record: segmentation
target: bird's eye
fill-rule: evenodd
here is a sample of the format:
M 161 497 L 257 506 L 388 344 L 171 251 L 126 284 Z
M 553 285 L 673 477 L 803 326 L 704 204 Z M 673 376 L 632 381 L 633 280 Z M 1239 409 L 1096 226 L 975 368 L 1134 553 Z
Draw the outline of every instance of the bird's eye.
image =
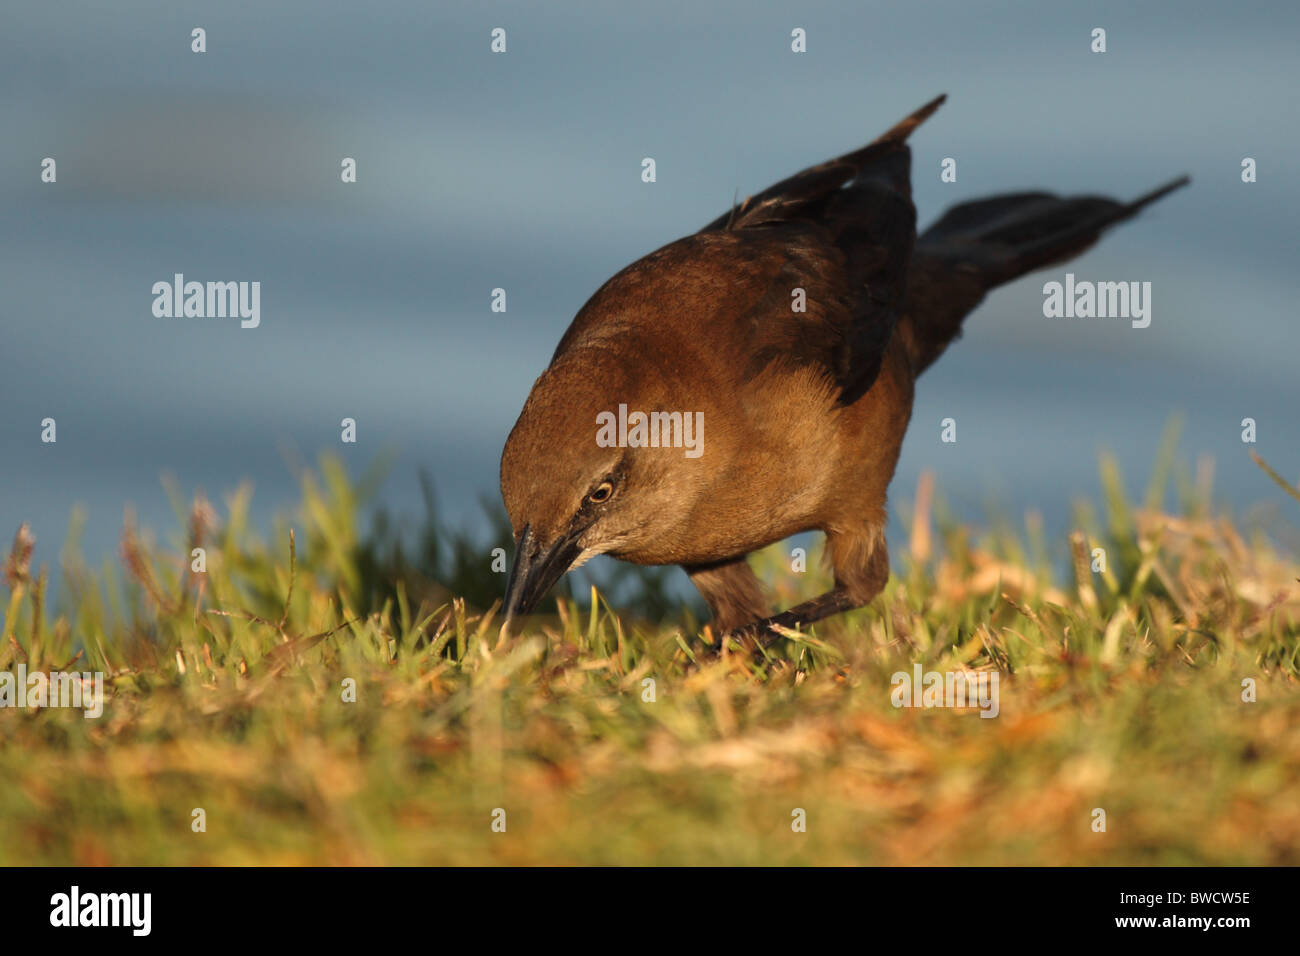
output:
M 594 503 L 602 503 L 608 500 L 613 495 L 614 487 L 611 481 L 606 480 L 602 482 L 588 494 L 588 500 Z

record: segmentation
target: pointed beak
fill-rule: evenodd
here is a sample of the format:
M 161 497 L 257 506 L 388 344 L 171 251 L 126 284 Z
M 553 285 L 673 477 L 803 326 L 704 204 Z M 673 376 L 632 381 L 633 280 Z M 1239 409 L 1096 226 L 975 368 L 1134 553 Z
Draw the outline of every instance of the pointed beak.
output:
M 526 524 L 516 540 L 514 560 L 507 582 L 504 604 L 505 619 L 503 627 L 508 629 L 512 621 L 516 616 L 530 613 L 552 587 L 572 565 L 582 550 L 579 539 L 584 528 L 575 529 L 548 546 L 544 546 L 532 533 L 530 525 Z

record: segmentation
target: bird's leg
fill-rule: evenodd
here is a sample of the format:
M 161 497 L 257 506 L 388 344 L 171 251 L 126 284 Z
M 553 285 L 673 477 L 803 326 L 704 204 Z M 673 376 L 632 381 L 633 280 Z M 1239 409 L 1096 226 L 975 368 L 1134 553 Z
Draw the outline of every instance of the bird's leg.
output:
M 868 605 L 883 589 L 889 577 L 888 552 L 882 535 L 850 536 L 828 532 L 828 545 L 835 574 L 836 586 L 831 590 L 782 612 L 735 629 L 726 636 L 745 642 L 748 638 L 767 646 L 780 636 L 772 627 L 794 628 L 807 625 L 833 615 Z
M 758 631 L 770 629 L 772 625 L 789 628 L 793 628 L 813 623 L 830 616 L 862 606 L 852 600 L 846 588 L 837 586 L 831 590 L 797 605 L 785 611 L 753 623 L 746 630 Z
M 767 617 L 771 613 L 759 583 L 745 557 L 741 557 L 713 563 L 682 566 L 708 605 L 713 616 L 713 629 L 723 633 L 755 620 Z

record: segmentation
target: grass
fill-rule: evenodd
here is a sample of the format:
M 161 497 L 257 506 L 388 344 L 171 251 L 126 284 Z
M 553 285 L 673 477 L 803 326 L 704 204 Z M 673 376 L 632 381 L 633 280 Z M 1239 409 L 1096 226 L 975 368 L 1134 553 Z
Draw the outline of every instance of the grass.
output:
M 7 564 L 0 669 L 104 671 L 108 703 L 97 721 L 68 708 L 0 710 L 0 864 L 1300 864 L 1300 592 L 1294 555 L 1210 512 L 1208 481 L 1186 482 L 1183 504 L 1167 514 L 1155 490 L 1139 508 L 1125 500 L 1115 463 L 1103 459 L 1103 508 L 1079 507 L 1069 541 L 1045 542 L 1035 524 L 983 533 L 931 518 L 933 488 L 923 479 L 910 512 L 911 540 L 891 542 L 897 572 L 874 606 L 822 624 L 758 661 L 724 649 L 680 609 L 667 621 L 619 612 L 597 593 L 588 608 L 569 599 L 504 643 L 485 594 L 468 601 L 358 530 L 362 499 L 336 461 L 305 478 L 301 511 L 263 540 L 247 523 L 248 490 L 232 493 L 222 511 L 196 499 L 169 548 L 126 526 L 120 561 L 92 574 L 68 548 L 59 605 L 45 611 L 46 572 L 31 568 L 31 532 L 21 530 Z M 893 708 L 890 676 L 916 662 L 933 671 L 998 670 L 1000 714 L 984 720 L 973 710 Z M 500 590 L 485 547 L 443 537 L 421 548 L 464 586 Z M 826 587 L 824 571 L 796 573 L 779 545 L 754 558 L 782 605 Z M 1073 574 L 1054 580 L 1051 552 L 1069 556 Z M 206 571 L 191 571 L 193 548 L 205 548 Z M 1094 548 L 1106 549 L 1106 571 L 1092 571 Z M 796 807 L 806 812 L 806 833 L 791 829 Z M 1095 808 L 1106 811 L 1106 831 L 1094 831 Z M 1244 680 L 1254 680 L 1256 701 L 1243 701 Z M 205 832 L 192 829 L 196 807 L 205 812 Z

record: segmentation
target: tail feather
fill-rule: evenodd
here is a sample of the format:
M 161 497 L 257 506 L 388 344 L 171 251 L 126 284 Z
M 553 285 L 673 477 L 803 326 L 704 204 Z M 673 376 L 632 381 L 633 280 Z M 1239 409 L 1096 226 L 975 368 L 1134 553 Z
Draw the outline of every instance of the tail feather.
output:
M 1106 228 L 1135 216 L 1141 209 L 1191 181 L 1185 175 L 1127 204 L 1103 197 L 1061 197 L 1039 192 L 1004 195 L 955 206 L 917 239 L 917 253 L 973 267 L 980 271 L 990 289 L 1036 269 L 1074 257 L 1094 244 Z
M 1178 178 L 1153 190 L 1147 194 L 1129 203 L 1126 207 L 1129 216 L 1134 215 L 1143 208 L 1170 193 L 1190 183 L 1191 177 L 1185 174 Z
M 909 272 L 902 328 L 917 373 L 932 363 L 960 333 L 962 319 L 981 302 L 988 291 L 1032 271 L 1074 258 L 1097 242 L 1105 230 L 1136 215 L 1147 206 L 1191 181 L 1184 175 L 1126 204 L 1103 197 L 1061 197 L 1042 192 L 1008 194 L 954 206 L 918 238 Z

